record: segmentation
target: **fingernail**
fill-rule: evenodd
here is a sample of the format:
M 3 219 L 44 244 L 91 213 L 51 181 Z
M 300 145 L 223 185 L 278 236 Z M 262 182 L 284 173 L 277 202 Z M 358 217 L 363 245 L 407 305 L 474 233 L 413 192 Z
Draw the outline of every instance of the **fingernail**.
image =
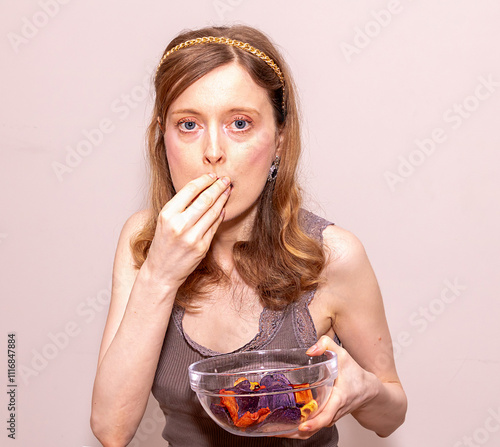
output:
M 318 350 L 318 346 L 317 345 L 313 345 L 313 346 L 309 348 L 306 352 L 306 354 L 312 354 Z
M 210 173 L 208 174 L 211 178 L 215 179 L 217 177 L 215 173 Z
M 229 177 L 223 177 L 221 180 L 227 187 L 230 183 L 230 181 Z
M 299 427 L 299 430 L 302 431 L 308 431 L 312 428 L 310 426 L 306 425 L 304 426 Z
M 232 189 L 232 187 L 228 186 L 224 192 L 225 195 L 229 195 Z

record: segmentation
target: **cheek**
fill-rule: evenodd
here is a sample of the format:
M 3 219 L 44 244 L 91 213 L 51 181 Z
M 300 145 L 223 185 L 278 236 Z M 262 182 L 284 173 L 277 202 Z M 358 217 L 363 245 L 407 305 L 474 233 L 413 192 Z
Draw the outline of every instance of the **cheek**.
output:
M 168 132 L 164 136 L 164 144 L 166 152 L 166 156 L 169 163 L 169 165 L 177 163 L 181 161 L 182 148 L 180 147 L 179 143 L 176 138 L 172 136 Z
M 274 158 L 275 148 L 274 141 L 269 136 L 265 135 L 264 136 L 257 138 L 246 147 L 244 152 L 245 154 L 245 170 L 251 170 L 256 174 L 259 172 L 266 176 Z
M 178 140 L 174 137 L 169 136 L 166 134 L 164 138 L 164 142 L 166 151 L 166 156 L 169 167 L 170 173 L 175 190 L 178 191 L 187 183 L 196 177 L 196 173 L 194 171 L 194 165 L 187 151 L 187 148 L 184 148 L 182 144 L 179 144 Z

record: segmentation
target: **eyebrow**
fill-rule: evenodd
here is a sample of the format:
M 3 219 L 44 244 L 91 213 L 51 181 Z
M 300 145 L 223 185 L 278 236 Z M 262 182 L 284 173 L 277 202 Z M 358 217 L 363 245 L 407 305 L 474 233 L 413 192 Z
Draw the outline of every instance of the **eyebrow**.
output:
M 260 116 L 261 114 L 257 109 L 250 107 L 237 107 L 229 110 L 230 113 L 234 113 L 241 112 L 246 113 L 255 114 Z
M 229 113 L 238 113 L 236 112 L 254 114 L 260 116 L 261 116 L 261 114 L 257 109 L 249 107 L 235 107 L 228 110 Z M 180 109 L 172 111 L 172 115 L 185 114 L 197 115 L 201 115 L 202 114 L 198 111 L 194 109 Z
M 180 109 L 172 112 L 172 115 L 183 114 L 189 114 L 197 115 L 201 114 L 197 111 L 193 109 Z

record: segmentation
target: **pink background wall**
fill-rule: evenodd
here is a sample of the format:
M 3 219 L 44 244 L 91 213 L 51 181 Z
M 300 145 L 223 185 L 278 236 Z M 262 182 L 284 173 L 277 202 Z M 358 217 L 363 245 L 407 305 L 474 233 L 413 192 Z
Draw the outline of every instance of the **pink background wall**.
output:
M 349 416 L 339 423 L 343 446 L 399 447 L 483 445 L 500 445 L 500 349 L 498 325 L 500 306 L 495 276 L 499 267 L 500 59 L 500 2 L 491 1 L 294 1 L 232 0 L 173 2 L 5 0 L 0 18 L 2 64 L 0 90 L 0 192 L 1 327 L 5 353 L 8 331 L 17 332 L 17 445 L 98 447 L 89 427 L 90 398 L 99 344 L 109 301 L 112 262 L 119 232 L 127 217 L 143 206 L 146 186 L 143 137 L 150 109 L 149 76 L 165 45 L 181 29 L 209 24 L 243 22 L 264 30 L 280 45 L 293 71 L 301 95 L 304 117 L 303 185 L 309 194 L 309 207 L 355 233 L 363 241 L 380 282 L 396 350 L 398 369 L 410 400 L 407 421 L 391 438 L 383 440 L 361 428 Z M 152 401 L 132 446 L 160 447 L 162 422 Z M 7 415 L 7 395 L 1 394 L 2 421 Z M 2 427 L 0 444 L 5 446 L 7 431 Z M 7 377 L 6 357 L 1 374 Z

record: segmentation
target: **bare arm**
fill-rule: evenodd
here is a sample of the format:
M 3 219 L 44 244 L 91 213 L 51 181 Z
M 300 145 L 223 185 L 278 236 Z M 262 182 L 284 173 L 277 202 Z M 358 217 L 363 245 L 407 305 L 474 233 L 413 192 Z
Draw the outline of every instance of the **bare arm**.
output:
M 392 348 L 392 343 L 379 287 L 374 273 L 361 242 L 351 233 L 337 226 L 330 226 L 324 232 L 324 241 L 329 253 L 329 259 L 324 273 L 325 282 L 322 286 L 322 299 L 324 299 L 333 323 L 333 328 L 342 342 L 343 347 L 339 347 L 330 337 L 324 336 L 307 351 L 311 355 L 321 355 L 327 348 L 338 354 L 339 373 L 330 398 L 323 411 L 301 425 L 298 431 L 290 437 L 307 438 L 322 428 L 331 425 L 347 414 L 352 414 L 361 425 L 375 432 L 382 437 L 388 436 L 402 424 L 406 415 L 407 400 L 396 371 Z
M 337 226 L 327 227 L 324 234 L 325 243 L 331 251 L 330 260 L 326 271 L 328 292 L 332 305 L 333 328 L 343 342 L 343 348 L 339 347 L 326 336 L 318 341 L 319 351 L 330 349 L 336 351 L 339 357 L 339 378 L 333 392 L 334 414 L 329 423 L 334 422 L 350 412 L 362 426 L 374 431 L 380 436 L 388 436 L 402 424 L 406 415 L 407 400 L 397 374 L 393 355 L 391 338 L 385 314 L 383 302 L 377 280 L 362 244 L 353 234 Z
M 176 293 L 183 281 L 196 267 L 206 254 L 212 239 L 224 215 L 223 208 L 228 196 L 222 193 L 228 189 L 223 182 L 204 175 L 185 186 L 172 200 L 167 203 L 160 214 L 155 234 L 147 259 L 139 270 L 134 268 L 130 244 L 131 237 L 146 217 L 145 212 L 137 213 L 126 222 L 119 239 L 113 270 L 113 282 L 111 302 L 100 351 L 92 401 L 91 428 L 104 447 L 125 446 L 131 441 L 144 414 Z
M 128 220 L 123 229 L 118 244 L 113 271 L 113 282 L 111 302 L 100 351 L 92 401 L 91 427 L 104 446 L 125 445 L 132 439 L 145 411 L 173 301 L 176 291 L 160 285 L 151 276 L 145 263 L 139 271 L 132 266 L 132 257 L 129 245 L 131 234 L 140 216 L 135 214 Z

